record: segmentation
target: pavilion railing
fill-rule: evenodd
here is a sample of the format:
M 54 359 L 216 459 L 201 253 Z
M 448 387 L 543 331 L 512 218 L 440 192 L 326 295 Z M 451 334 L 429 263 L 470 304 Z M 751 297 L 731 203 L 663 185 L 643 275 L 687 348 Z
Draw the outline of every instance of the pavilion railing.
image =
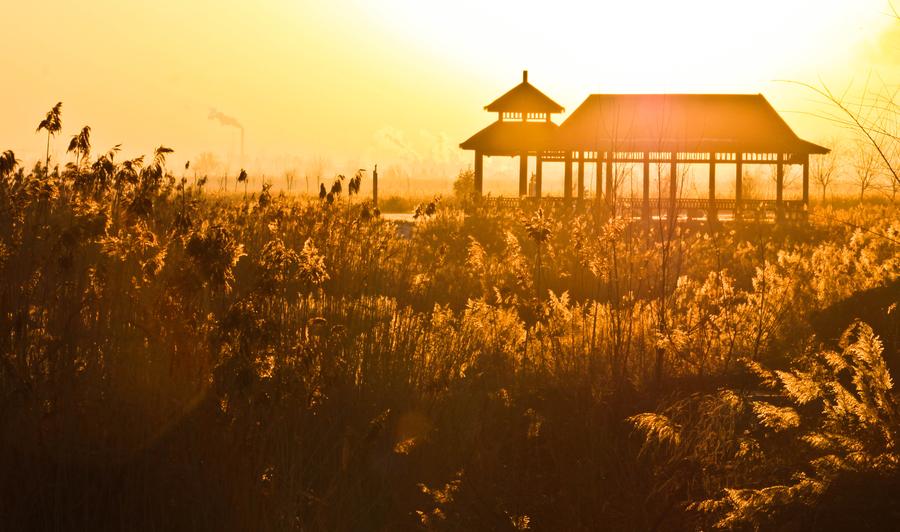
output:
M 690 219 L 708 219 L 712 217 L 738 220 L 758 220 L 777 219 L 780 214 L 784 220 L 805 220 L 807 216 L 807 208 L 801 200 L 782 200 L 780 212 L 776 200 L 762 199 L 744 199 L 739 202 L 735 199 L 677 198 L 674 203 L 675 217 Z M 641 198 L 615 198 L 614 206 L 604 199 L 598 200 L 607 208 L 614 208 L 614 212 L 620 216 L 638 218 L 645 217 L 668 218 L 672 203 L 670 198 L 651 198 L 646 202 Z M 580 200 L 557 197 L 546 197 L 539 199 L 532 197 L 487 197 L 483 199 L 486 204 L 500 208 L 509 209 L 532 207 L 539 205 L 570 205 L 575 204 L 587 208 L 594 206 L 597 199 Z

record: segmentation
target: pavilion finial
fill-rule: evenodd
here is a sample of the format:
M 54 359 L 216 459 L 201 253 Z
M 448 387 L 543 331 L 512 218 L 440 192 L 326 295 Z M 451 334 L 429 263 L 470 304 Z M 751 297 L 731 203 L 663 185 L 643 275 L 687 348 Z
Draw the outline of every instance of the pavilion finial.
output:
M 527 83 L 528 81 L 528 70 L 523 70 L 523 83 Z

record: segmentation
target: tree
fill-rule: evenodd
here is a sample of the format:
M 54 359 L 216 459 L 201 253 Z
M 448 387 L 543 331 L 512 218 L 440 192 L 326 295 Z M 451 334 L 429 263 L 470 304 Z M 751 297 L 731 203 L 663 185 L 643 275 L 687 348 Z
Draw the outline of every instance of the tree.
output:
M 837 177 L 839 150 L 840 145 L 837 138 L 833 138 L 826 144 L 831 146 L 831 151 L 827 154 L 820 155 L 816 157 L 811 158 L 810 163 L 811 177 L 814 183 L 821 188 L 822 198 L 822 202 L 825 203 L 828 187 L 832 185 Z
M 322 185 L 322 176 L 325 172 L 326 168 L 330 166 L 329 161 L 319 154 L 310 160 L 305 171 L 308 177 L 310 175 L 315 175 L 317 185 Z
M 782 190 L 786 191 L 792 188 L 796 184 L 798 176 L 793 165 L 784 165 L 782 168 L 783 173 L 782 182 Z M 776 189 L 778 180 L 777 173 L 778 172 L 777 165 L 768 165 L 767 177 L 768 185 L 770 191 Z
M 873 89 L 867 80 L 858 99 L 851 102 L 843 95 L 834 94 L 827 85 L 817 86 L 800 82 L 791 82 L 815 92 L 836 110 L 822 113 L 821 117 L 856 133 L 862 143 L 867 145 L 873 152 L 875 161 L 882 166 L 892 181 L 892 188 L 896 189 L 900 184 L 900 168 L 897 154 L 900 150 L 900 103 L 897 90 L 885 82 L 880 89 Z M 900 16 L 895 18 L 900 21 Z
M 859 188 L 859 201 L 862 202 L 866 193 L 873 185 L 878 175 L 879 163 L 879 153 L 864 142 L 860 141 L 858 144 L 858 148 L 855 152 L 853 164 L 854 169 L 853 176 L 853 181 Z
M 214 175 L 215 173 L 220 171 L 222 165 L 217 156 L 211 152 L 202 152 L 197 158 L 193 166 L 195 181 L 199 177 Z
M 470 166 L 469 168 L 460 171 L 453 184 L 453 193 L 456 198 L 461 201 L 467 201 L 472 199 L 474 195 L 474 172 Z
M 294 182 L 296 178 L 297 174 L 296 169 L 292 169 L 288 170 L 285 170 L 283 174 L 286 186 L 288 192 L 292 192 Z M 307 174 L 306 179 L 306 191 L 308 195 L 309 181 L 309 177 Z
M 47 172 L 49 173 L 49 147 L 51 137 L 56 135 L 61 129 L 61 110 L 62 102 L 58 102 L 47 114 L 45 118 L 39 124 L 36 130 L 36 133 L 46 129 L 48 135 L 47 139 L 46 156 L 46 162 L 45 164 Z

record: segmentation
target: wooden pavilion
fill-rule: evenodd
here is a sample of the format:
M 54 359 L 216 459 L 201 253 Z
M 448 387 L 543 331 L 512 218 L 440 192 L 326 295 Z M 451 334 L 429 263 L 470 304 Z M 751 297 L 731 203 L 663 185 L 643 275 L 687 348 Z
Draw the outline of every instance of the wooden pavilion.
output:
M 671 218 L 683 213 L 704 212 L 709 220 L 716 220 L 721 211 L 731 211 L 735 217 L 748 213 L 773 212 L 778 220 L 787 217 L 805 217 L 809 199 L 809 155 L 829 153 L 828 149 L 799 138 L 762 95 L 726 94 L 592 94 L 558 127 L 550 116 L 564 111 L 562 107 L 530 84 L 526 70 L 521 83 L 486 107 L 486 111 L 499 113 L 497 121 L 462 143 L 460 148 L 475 151 L 474 181 L 476 193 L 483 194 L 483 156 L 519 156 L 519 197 L 541 198 L 544 162 L 564 163 L 564 199 L 585 200 L 585 167 L 596 165 L 595 201 L 604 201 L 610 208 L 623 214 L 630 212 L 648 220 L 654 213 Z M 774 200 L 745 199 L 742 188 L 743 166 L 750 164 L 776 165 L 776 196 Z M 709 167 L 708 199 L 679 198 L 679 164 L 703 164 Z M 619 198 L 615 164 L 636 164 L 642 167 L 643 193 L 641 198 Z M 735 164 L 735 198 L 724 199 L 716 197 L 716 167 L 721 164 Z M 802 200 L 788 201 L 783 198 L 785 165 L 802 165 Z M 650 198 L 650 163 L 669 166 L 669 182 L 660 183 L 662 197 Z M 533 190 L 529 191 L 527 176 L 528 158 L 533 156 L 536 160 Z M 573 188 L 573 166 L 577 164 L 577 180 Z

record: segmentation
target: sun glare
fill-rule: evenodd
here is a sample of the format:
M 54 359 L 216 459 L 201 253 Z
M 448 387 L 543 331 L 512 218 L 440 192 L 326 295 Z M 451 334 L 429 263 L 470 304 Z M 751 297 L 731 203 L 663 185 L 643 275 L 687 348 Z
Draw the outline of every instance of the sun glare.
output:
M 872 6 L 863 9 L 858 2 L 809 0 L 740 2 L 715 0 L 674 1 L 650 0 L 631 2 L 583 2 L 564 0 L 555 3 L 505 0 L 487 3 L 469 0 L 454 3 L 452 9 L 441 3 L 389 0 L 378 4 L 381 17 L 418 44 L 489 77 L 527 67 L 560 85 L 561 90 L 584 94 L 588 89 L 612 92 L 676 92 L 722 90 L 755 90 L 759 84 L 781 76 L 826 70 L 848 58 L 856 42 L 882 24 L 884 7 L 880 1 L 866 0 Z
M 0 68 L 13 76 L 5 88 L 9 103 L 0 110 L 0 137 L 11 138 L 16 153 L 32 162 L 41 158 L 45 149 L 26 132 L 36 110 L 58 100 L 66 101 L 68 128 L 91 122 L 98 145 L 124 144 L 123 153 L 134 157 L 163 136 L 182 161 L 211 153 L 231 172 L 244 162 L 260 172 L 317 171 L 323 158 L 328 172 L 350 171 L 358 157 L 403 165 L 409 173 L 442 173 L 442 182 L 459 170 L 457 145 L 484 116 L 481 107 L 512 87 L 526 68 L 535 84 L 571 112 L 591 93 L 699 92 L 708 93 L 764 93 L 779 110 L 810 109 L 809 98 L 772 80 L 787 79 L 814 82 L 823 77 L 836 87 L 865 79 L 874 64 L 878 75 L 896 76 L 896 34 L 884 31 L 893 20 L 887 0 L 765 0 L 737 2 L 728 0 L 646 0 L 601 2 L 512 0 L 437 2 L 406 0 L 303 2 L 295 0 L 260 0 L 255 3 L 163 0 L 126 5 L 109 0 L 95 0 L 82 7 L 59 0 L 38 3 L 11 3 L 8 18 L 16 21 L 0 38 L 17 53 L 0 54 Z M 246 129 L 243 158 L 237 131 L 207 119 L 213 108 L 239 119 Z M 53 37 L 23 48 L 16 43 L 31 41 L 35 26 Z M 156 27 L 178 36 L 178 40 L 158 40 Z M 793 116 L 792 125 L 808 130 L 802 113 Z M 51 146 L 61 158 L 64 148 Z M 888 62 L 872 59 L 882 53 Z

